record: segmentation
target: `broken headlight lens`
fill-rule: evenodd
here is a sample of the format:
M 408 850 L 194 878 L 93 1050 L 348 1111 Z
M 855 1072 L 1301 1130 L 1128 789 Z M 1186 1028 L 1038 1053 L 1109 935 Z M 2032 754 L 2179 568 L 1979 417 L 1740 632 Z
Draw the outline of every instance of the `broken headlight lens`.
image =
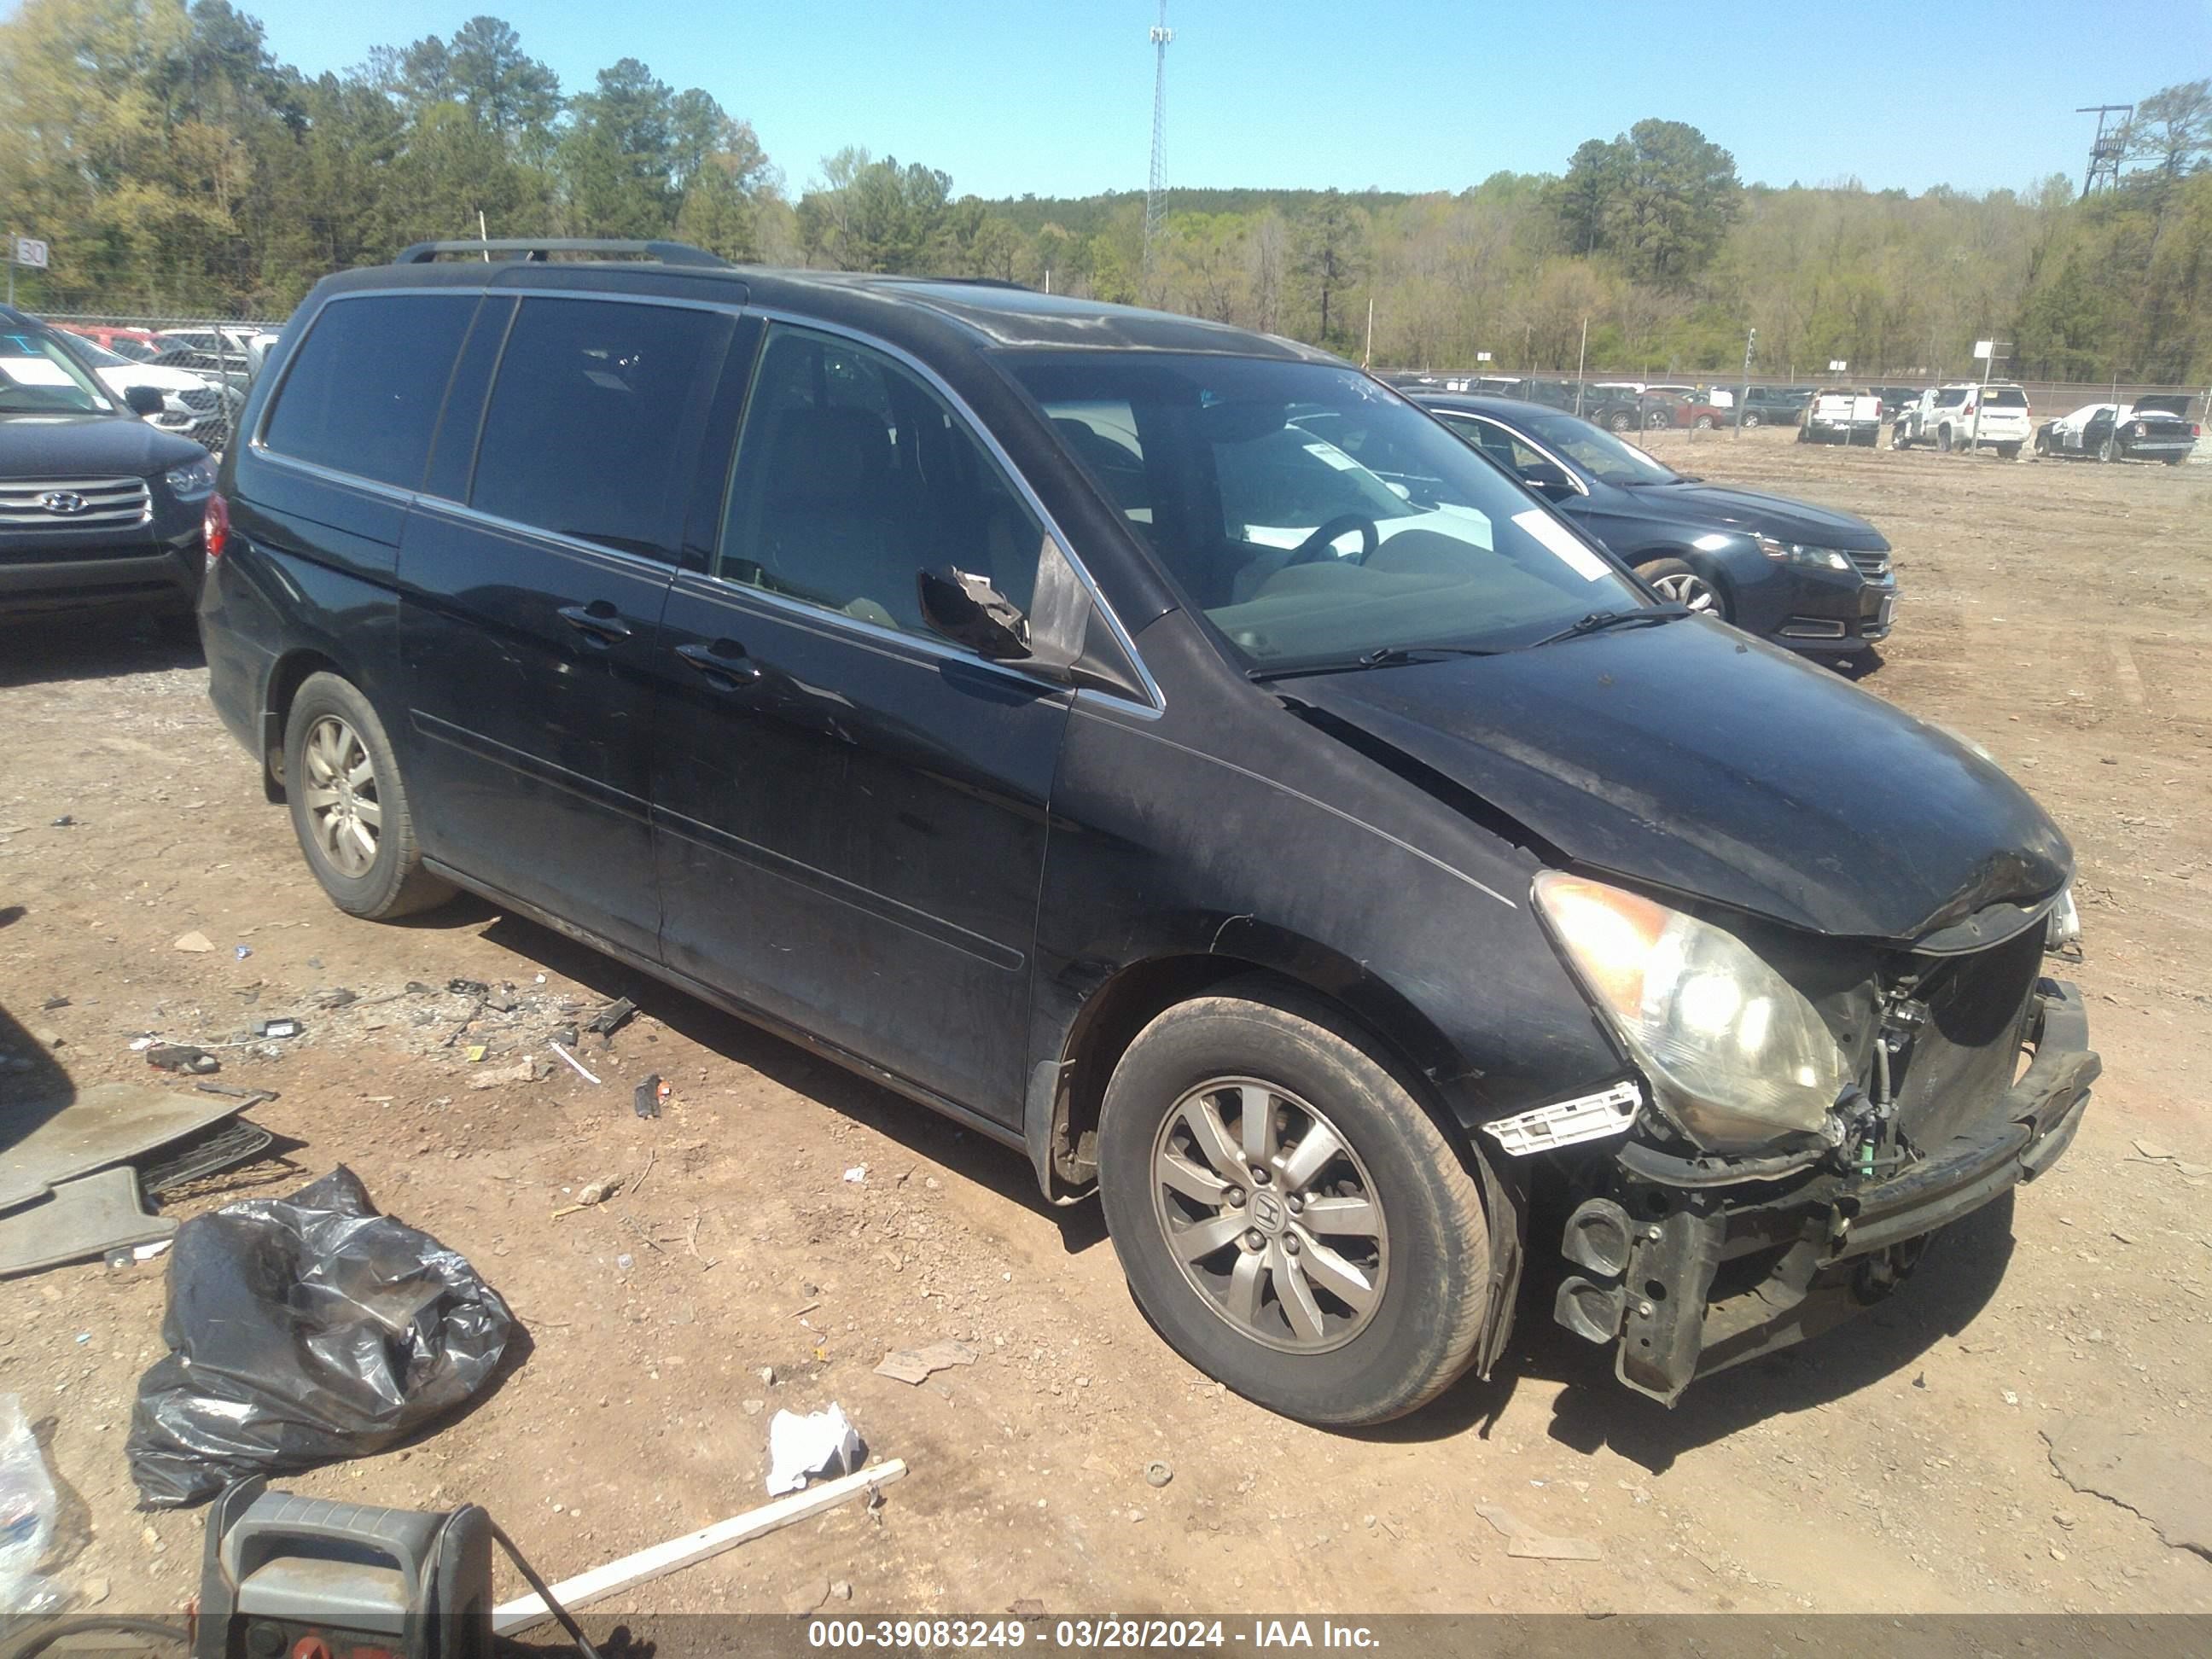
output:
M 1537 906 L 1587 991 L 1648 1077 L 1658 1107 L 1689 1139 L 1708 1152 L 1763 1149 L 1791 1133 L 1819 1133 L 1849 1078 L 1848 1063 L 1824 1022 L 1806 998 L 1731 933 L 1643 896 L 1588 878 L 1546 871 L 1534 884 Z

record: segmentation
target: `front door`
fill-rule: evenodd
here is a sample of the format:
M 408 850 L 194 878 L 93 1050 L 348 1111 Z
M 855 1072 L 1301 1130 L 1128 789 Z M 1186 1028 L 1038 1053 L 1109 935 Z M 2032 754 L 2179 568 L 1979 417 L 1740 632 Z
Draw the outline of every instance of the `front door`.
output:
M 656 950 L 659 924 L 648 805 L 653 732 L 651 672 L 695 472 L 704 415 L 736 319 L 726 313 L 678 307 L 526 296 L 506 336 L 477 438 L 471 422 L 457 441 L 475 445 L 474 471 L 457 468 L 450 497 L 419 496 L 402 541 L 398 635 L 416 761 L 410 790 L 429 850 L 463 872 L 642 954 Z M 432 477 L 443 474 L 447 434 Z
M 884 354 L 836 336 L 775 326 L 757 362 L 712 570 L 678 575 L 664 617 L 653 785 L 666 963 L 957 1103 L 1008 1124 L 1018 1123 L 1036 913 L 1048 832 L 1047 806 L 1069 701 L 1063 690 L 949 644 L 922 624 L 915 593 L 919 569 L 948 564 L 985 575 L 1018 605 L 1029 606 L 1043 529 L 961 412 L 921 377 Z

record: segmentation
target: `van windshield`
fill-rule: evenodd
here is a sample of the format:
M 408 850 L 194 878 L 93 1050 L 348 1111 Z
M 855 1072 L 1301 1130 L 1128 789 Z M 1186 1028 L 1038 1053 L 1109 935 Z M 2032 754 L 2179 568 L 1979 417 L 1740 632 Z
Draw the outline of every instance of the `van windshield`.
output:
M 114 406 L 55 338 L 39 328 L 0 328 L 0 414 L 80 413 L 112 410 Z
M 1359 372 L 1334 365 L 1197 355 L 1047 352 L 1005 355 L 999 359 L 1041 406 L 1063 444 L 1167 571 L 1255 671 L 1287 673 L 1431 649 L 1485 652 L 1532 644 L 1595 612 L 1632 610 L 1648 603 L 1625 574 L 1528 493 L 1417 408 Z

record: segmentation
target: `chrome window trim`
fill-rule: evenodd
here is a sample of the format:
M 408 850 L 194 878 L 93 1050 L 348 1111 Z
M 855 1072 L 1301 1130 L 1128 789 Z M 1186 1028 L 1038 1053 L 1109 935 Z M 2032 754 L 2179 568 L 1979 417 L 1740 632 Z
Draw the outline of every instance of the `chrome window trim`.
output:
M 562 550 L 575 553 L 619 569 L 661 574 L 672 577 L 679 570 L 674 554 L 662 559 L 612 547 L 565 532 L 507 519 L 447 498 L 419 491 L 404 493 L 414 507 L 429 514 L 441 515 L 523 540 L 549 543 Z
M 944 400 L 990 455 L 1075 573 L 1146 690 L 1153 714 L 1164 712 L 1166 699 L 1124 626 L 1058 523 L 989 428 L 959 394 L 928 364 L 896 345 L 855 328 L 772 307 L 749 305 L 744 310 L 771 323 L 843 338 L 881 354 L 915 374 Z M 743 442 L 744 427 L 741 422 L 738 441 Z
M 468 505 L 285 455 L 265 447 L 265 428 L 301 349 L 331 307 L 364 298 L 454 295 L 481 299 L 496 295 L 658 306 L 721 313 L 837 337 L 882 354 L 915 374 L 944 400 L 990 455 L 1075 572 L 1148 695 L 1145 703 L 1100 690 L 1095 696 L 1155 717 L 1165 712 L 1166 698 L 1124 625 L 1057 522 L 998 440 L 963 398 L 928 364 L 896 345 L 845 324 L 735 298 L 720 300 L 629 293 L 599 289 L 546 289 L 487 282 L 482 284 L 396 285 L 349 290 L 323 301 L 306 332 L 287 354 L 283 374 L 261 405 L 247 447 L 260 460 L 281 463 L 317 477 L 379 495 L 462 514 L 489 526 L 648 567 L 678 569 L 674 561 L 652 560 L 477 511 Z M 934 653 L 941 642 L 896 629 L 888 630 L 799 600 L 788 602 L 811 615 L 830 618 L 836 625 L 885 633 L 901 641 L 919 641 Z M 941 652 L 953 659 L 1008 670 L 1012 666 L 946 643 Z M 702 578 L 735 592 L 763 591 L 707 574 Z M 1025 672 L 1022 677 L 1054 686 L 1060 684 Z M 737 441 L 743 442 L 744 423 L 741 418 Z
M 353 474 L 279 452 L 265 450 L 256 441 L 252 443 L 258 462 L 289 470 L 319 480 L 404 505 L 413 501 L 420 493 L 362 475 Z
M 1487 425 L 1535 453 L 1558 468 L 1581 496 L 1587 496 L 1591 493 L 1577 471 L 1563 461 L 1541 443 L 1504 424 L 1499 417 L 1478 411 L 1462 410 L 1437 410 L 1439 416 L 1455 416 L 1459 420 Z

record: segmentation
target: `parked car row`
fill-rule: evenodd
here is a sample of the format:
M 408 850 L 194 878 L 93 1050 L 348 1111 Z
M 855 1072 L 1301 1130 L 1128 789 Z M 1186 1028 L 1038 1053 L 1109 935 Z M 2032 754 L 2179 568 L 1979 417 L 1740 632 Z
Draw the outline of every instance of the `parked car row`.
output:
M 219 451 L 233 428 L 247 389 L 276 336 L 257 326 L 222 325 L 152 330 L 124 325 L 60 321 L 49 325 L 79 343 L 76 349 L 105 383 L 118 392 L 132 386 L 149 386 L 162 396 L 162 410 L 145 417 L 152 423 Z

